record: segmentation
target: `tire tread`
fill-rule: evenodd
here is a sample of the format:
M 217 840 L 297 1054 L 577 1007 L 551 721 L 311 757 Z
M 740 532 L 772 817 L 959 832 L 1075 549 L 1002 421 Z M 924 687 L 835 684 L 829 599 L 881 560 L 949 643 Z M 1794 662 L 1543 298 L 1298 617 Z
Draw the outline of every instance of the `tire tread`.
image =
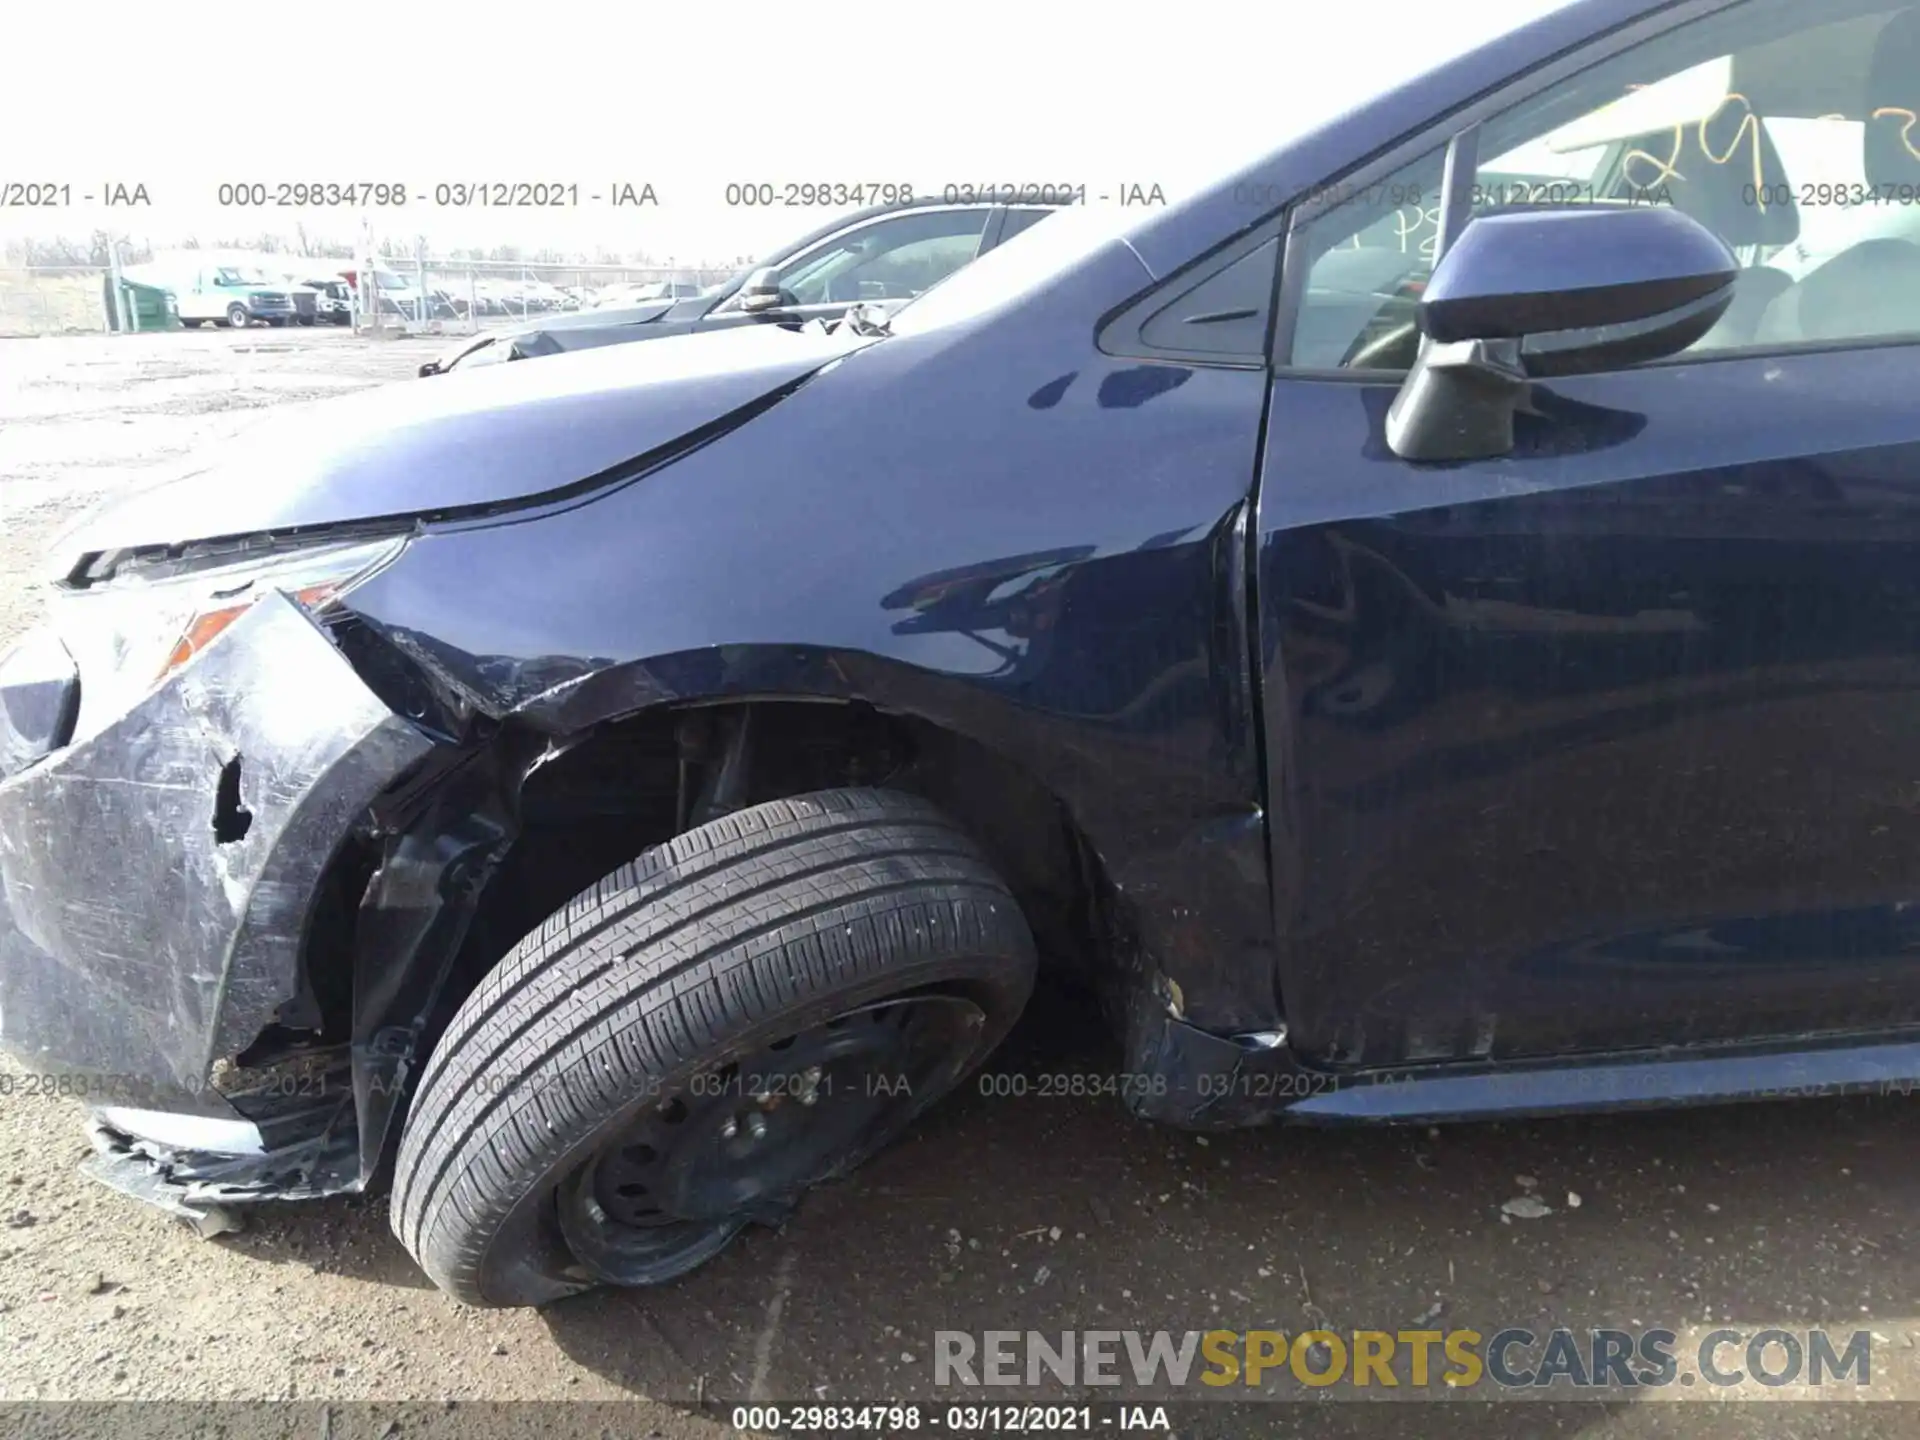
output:
M 1033 942 L 1014 899 L 971 841 L 928 802 L 901 792 L 845 788 L 769 802 L 719 818 L 646 853 L 589 886 L 514 946 L 463 1002 L 423 1068 L 400 1147 L 390 1212 L 393 1230 L 435 1281 L 462 1300 L 493 1304 L 482 1283 L 488 1247 L 510 1212 L 599 1121 L 647 1093 L 646 1087 L 789 1007 L 898 971 L 905 987 L 964 956 L 999 956 L 1016 1013 L 1033 979 Z

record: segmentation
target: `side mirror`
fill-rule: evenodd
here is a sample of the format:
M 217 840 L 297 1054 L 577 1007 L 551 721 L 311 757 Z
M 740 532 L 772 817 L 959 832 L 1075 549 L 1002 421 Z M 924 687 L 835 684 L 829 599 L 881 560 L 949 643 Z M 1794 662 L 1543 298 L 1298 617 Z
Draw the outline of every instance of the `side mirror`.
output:
M 777 271 L 771 267 L 763 267 L 751 273 L 738 294 L 739 309 L 749 313 L 758 313 L 793 304 L 793 297 L 781 288 Z
M 1708 333 L 1730 304 L 1739 266 L 1727 246 L 1697 222 L 1669 206 L 1528 208 L 1474 218 L 1437 265 L 1419 303 L 1420 353 L 1388 412 L 1385 439 L 1396 456 L 1416 461 L 1453 461 L 1495 457 L 1512 451 L 1514 414 L 1527 395 L 1531 379 L 1619 368 L 1678 353 Z

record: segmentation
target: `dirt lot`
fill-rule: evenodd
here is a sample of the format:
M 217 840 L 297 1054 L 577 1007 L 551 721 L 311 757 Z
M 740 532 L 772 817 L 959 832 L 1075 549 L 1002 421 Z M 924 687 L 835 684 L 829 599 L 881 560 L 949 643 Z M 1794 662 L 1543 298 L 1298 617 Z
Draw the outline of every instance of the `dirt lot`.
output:
M 259 1212 L 246 1232 L 208 1242 L 77 1177 L 81 1114 L 71 1102 L 0 1093 L 0 1402 L 151 1400 L 196 1403 L 106 1410 L 0 1403 L 0 1432 L 36 1434 L 299 1434 L 732 1434 L 715 1402 L 934 1399 L 930 1354 L 935 1329 L 1196 1328 L 1352 1329 L 1669 1326 L 1688 1338 L 1718 1327 L 1873 1331 L 1872 1387 L 1839 1403 L 1724 1403 L 1699 1386 L 1637 1404 L 1359 1404 L 1348 1389 L 1244 1412 L 1199 1405 L 1177 1415 L 1178 1434 L 1716 1436 L 1913 1435 L 1920 1424 L 1920 1244 L 1909 1232 L 1920 1197 L 1920 1108 L 1900 1097 L 1430 1130 L 1269 1131 L 1203 1140 L 1131 1123 L 1111 1099 L 993 1099 L 971 1087 L 850 1182 L 813 1196 L 784 1233 L 756 1232 L 690 1280 L 654 1292 L 589 1295 L 540 1313 L 467 1311 L 430 1289 L 388 1231 L 381 1203 L 352 1200 Z M 204 448 L 280 406 L 403 376 L 438 343 L 258 332 L 0 341 L 0 644 L 32 622 L 39 548 L 83 507 L 127 485 L 190 465 Z M 1073 1008 L 1055 999 L 1040 1006 L 994 1069 L 1037 1077 L 1110 1069 L 1100 1037 Z M 1502 1204 L 1530 1194 L 1546 1204 L 1538 1219 L 1502 1215 Z M 303 1402 L 269 1408 L 204 1408 L 237 1401 Z

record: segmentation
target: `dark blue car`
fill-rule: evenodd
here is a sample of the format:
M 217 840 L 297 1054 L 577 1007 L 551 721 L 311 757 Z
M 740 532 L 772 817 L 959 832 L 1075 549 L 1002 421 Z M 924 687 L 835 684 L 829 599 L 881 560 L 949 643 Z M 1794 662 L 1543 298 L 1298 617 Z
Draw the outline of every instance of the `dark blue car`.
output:
M 1120 1048 L 1109 1091 L 1140 1115 L 1186 1126 L 1462 1118 L 1911 1084 L 1920 1070 L 1920 8 L 1887 0 L 1583 0 L 1363 107 L 1168 209 L 1069 208 L 882 321 L 823 331 L 763 326 L 563 356 L 340 400 L 207 471 L 100 513 L 64 545 L 50 621 L 0 671 L 0 1041 L 93 1104 L 97 1175 L 176 1211 L 393 1184 L 392 1225 L 436 1282 L 469 1301 L 512 1305 L 680 1274 L 887 1143 L 995 1047 L 1046 968 L 1105 1000 Z

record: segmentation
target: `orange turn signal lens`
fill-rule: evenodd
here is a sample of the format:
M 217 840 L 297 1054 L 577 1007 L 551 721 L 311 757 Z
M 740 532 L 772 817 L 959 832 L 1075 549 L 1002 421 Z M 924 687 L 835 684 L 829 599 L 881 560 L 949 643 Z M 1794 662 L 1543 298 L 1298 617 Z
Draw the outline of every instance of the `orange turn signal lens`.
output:
M 171 650 L 165 663 L 155 678 L 156 683 L 186 664 L 251 607 L 261 597 L 253 596 L 242 603 L 198 613 L 188 624 Z M 328 601 L 340 589 L 340 581 L 330 581 L 306 587 L 293 593 L 291 597 L 304 608 L 312 610 Z
M 192 619 L 172 649 L 155 680 L 162 679 L 185 664 L 246 610 L 249 606 L 243 605 L 218 610 L 202 612 Z

